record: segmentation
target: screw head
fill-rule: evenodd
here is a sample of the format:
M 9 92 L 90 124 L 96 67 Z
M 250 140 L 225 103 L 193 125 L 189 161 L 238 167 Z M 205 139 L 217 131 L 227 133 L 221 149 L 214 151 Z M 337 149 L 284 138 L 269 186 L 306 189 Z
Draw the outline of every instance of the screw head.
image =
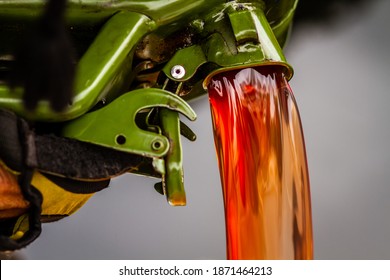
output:
M 180 79 L 184 77 L 186 72 L 184 67 L 180 65 L 176 65 L 171 68 L 171 73 L 172 77 L 176 79 Z

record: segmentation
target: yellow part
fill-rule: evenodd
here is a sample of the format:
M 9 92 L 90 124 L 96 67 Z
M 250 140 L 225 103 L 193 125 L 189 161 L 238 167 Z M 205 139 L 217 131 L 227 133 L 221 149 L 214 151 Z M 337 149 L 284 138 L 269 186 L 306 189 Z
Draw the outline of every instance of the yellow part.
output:
M 9 237 L 14 240 L 17 240 L 23 237 L 25 233 L 29 230 L 29 219 L 28 214 L 23 214 L 25 215 L 20 216 L 17 221 L 14 227 L 13 234 L 13 235 Z
M 14 227 L 11 239 L 16 240 L 21 239 L 29 229 L 29 215 L 24 213 L 28 211 L 29 203 L 25 201 L 18 185 L 16 177 L 17 173 L 11 170 L 0 160 L 0 218 L 9 218 L 9 214 L 14 214 L 15 217 L 20 215 Z M 37 189 L 39 190 L 43 198 L 41 215 L 55 215 L 68 216 L 74 213 L 82 207 L 93 194 L 80 194 L 69 192 L 58 186 L 40 173 L 36 171 L 33 176 L 31 184 Z
M 34 174 L 32 181 L 32 185 L 39 190 L 43 197 L 42 208 L 42 215 L 70 215 L 74 213 L 82 207 L 93 194 L 80 194 L 69 192 L 58 186 L 44 176 L 40 173 L 36 171 Z

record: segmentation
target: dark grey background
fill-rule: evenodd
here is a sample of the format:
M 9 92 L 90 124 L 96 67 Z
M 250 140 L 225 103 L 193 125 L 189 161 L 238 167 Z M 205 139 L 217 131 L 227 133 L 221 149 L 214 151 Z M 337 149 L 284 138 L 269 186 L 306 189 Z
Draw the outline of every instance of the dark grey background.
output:
M 288 60 L 294 66 L 295 74 L 291 82 L 300 109 L 306 141 L 311 182 L 315 247 L 315 258 L 320 259 L 390 259 L 390 148 L 390 109 L 390 16 L 390 0 L 381 0 L 346 14 L 330 25 L 305 25 L 296 29 L 286 50 Z M 191 104 L 198 113 L 198 120 L 190 125 L 199 137 L 195 143 L 184 142 L 185 180 L 189 206 L 176 208 L 170 207 L 162 196 L 158 195 L 153 189 L 154 180 L 132 175 L 123 176 L 113 181 L 110 188 L 97 194 L 76 214 L 59 222 L 45 225 L 41 237 L 20 254 L 27 259 L 225 259 L 225 232 L 221 190 L 212 134 L 208 100 L 204 98 Z

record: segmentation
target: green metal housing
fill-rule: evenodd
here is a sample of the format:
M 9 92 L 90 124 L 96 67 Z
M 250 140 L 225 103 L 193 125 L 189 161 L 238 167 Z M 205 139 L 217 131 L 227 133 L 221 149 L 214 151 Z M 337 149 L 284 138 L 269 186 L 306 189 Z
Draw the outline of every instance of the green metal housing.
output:
M 216 73 L 236 68 L 266 65 L 280 65 L 289 79 L 293 72 L 283 55 L 282 48 L 288 36 L 298 0 L 250 0 L 246 1 L 204 0 L 118 0 L 114 1 L 92 0 L 69 0 L 66 18 L 69 32 L 72 37 L 79 56 L 75 81 L 73 103 L 63 112 L 53 112 L 47 101 L 40 101 L 34 113 L 28 111 L 22 106 L 23 88 L 11 89 L 1 79 L 1 73 L 7 72 L 7 63 L 13 60 L 13 52 L 19 39 L 29 27 L 41 14 L 45 0 L 0 0 L 0 108 L 8 109 L 31 121 L 57 123 L 63 137 L 68 137 L 125 152 L 154 158 L 155 168 L 162 177 L 163 190 L 172 205 L 185 205 L 180 134 L 193 135 L 189 128 L 180 123 L 178 111 L 194 121 L 196 115 L 184 100 L 190 100 L 206 93 L 207 81 Z M 143 127 L 135 122 L 140 115 L 144 116 Z M 152 118 L 152 112 L 157 112 L 158 118 Z

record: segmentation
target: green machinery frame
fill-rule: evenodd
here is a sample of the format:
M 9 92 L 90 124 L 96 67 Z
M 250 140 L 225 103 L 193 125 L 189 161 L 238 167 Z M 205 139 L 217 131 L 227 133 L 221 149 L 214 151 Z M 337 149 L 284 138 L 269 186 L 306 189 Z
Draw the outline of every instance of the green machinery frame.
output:
M 268 65 L 278 65 L 289 79 L 293 73 L 292 68 L 286 61 L 281 48 L 287 39 L 298 0 L 250 0 L 246 1 L 204 0 L 119 0 L 115 1 L 99 0 L 69 0 L 67 12 L 68 31 L 75 39 L 80 57 L 77 63 L 73 102 L 64 112 L 53 112 L 47 101 L 40 101 L 34 113 L 24 109 L 22 100 L 23 88 L 10 89 L 0 81 L 0 108 L 11 110 L 20 116 L 31 121 L 55 123 L 61 128 L 60 136 L 107 147 L 120 151 L 152 158 L 154 171 L 162 178 L 162 192 L 167 195 L 168 202 L 173 205 L 182 205 L 186 203 L 184 189 L 180 133 L 193 140 L 196 135 L 179 120 L 179 112 L 191 120 L 196 120 L 196 114 L 186 102 L 206 93 L 207 83 L 215 73 L 235 68 Z M 0 0 L 0 63 L 13 59 L 11 52 L 17 39 L 30 23 L 38 18 L 46 1 L 40 0 Z M 139 122 L 140 115 L 143 120 Z

